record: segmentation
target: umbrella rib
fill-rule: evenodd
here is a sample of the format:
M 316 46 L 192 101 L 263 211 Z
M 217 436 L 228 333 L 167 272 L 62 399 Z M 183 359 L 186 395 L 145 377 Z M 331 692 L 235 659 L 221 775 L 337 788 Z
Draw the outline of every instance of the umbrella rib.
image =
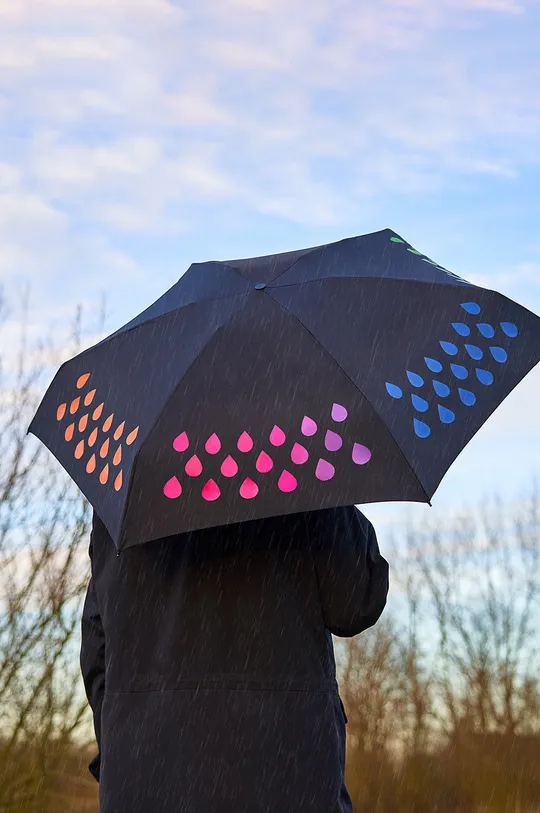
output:
M 334 357 L 329 352 L 315 335 L 302 321 L 295 313 L 272 296 L 266 288 L 266 291 L 277 304 L 297 320 L 321 348 L 326 355 L 330 358 L 371 406 L 377 416 L 386 429 L 395 446 L 423 492 L 429 505 L 431 506 L 431 500 L 424 486 L 388 427 L 372 403 Z
M 448 287 L 461 289 L 466 288 L 475 288 L 479 287 L 467 282 L 463 284 L 430 280 L 422 280 L 411 278 L 387 277 L 358 276 L 344 275 L 335 275 L 307 280 L 275 286 L 276 290 L 288 287 L 293 287 L 299 285 L 305 285 L 318 282 L 324 282 L 337 279 L 364 280 L 377 279 L 392 282 L 403 282 L 427 285 Z M 499 293 L 486 288 L 485 290 L 495 293 Z

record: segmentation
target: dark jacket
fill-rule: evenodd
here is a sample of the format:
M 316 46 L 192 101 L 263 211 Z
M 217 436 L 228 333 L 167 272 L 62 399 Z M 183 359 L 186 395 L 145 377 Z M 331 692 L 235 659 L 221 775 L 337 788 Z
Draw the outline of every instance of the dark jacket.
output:
M 93 568 L 82 616 L 81 670 L 92 710 L 99 753 L 88 766 L 100 784 L 100 813 L 337 813 L 351 812 L 351 801 L 344 783 L 346 716 L 337 687 L 332 636 L 351 637 L 374 625 L 385 607 L 388 589 L 388 563 L 380 554 L 373 526 L 354 506 L 287 515 L 186 533 L 127 549 L 119 555 L 103 523 L 94 515 L 89 552 Z

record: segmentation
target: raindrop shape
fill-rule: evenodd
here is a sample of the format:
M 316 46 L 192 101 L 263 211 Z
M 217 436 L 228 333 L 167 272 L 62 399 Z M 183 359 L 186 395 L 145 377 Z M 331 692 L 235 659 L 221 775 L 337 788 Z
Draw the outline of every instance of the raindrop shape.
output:
M 414 249 L 410 248 L 406 249 L 411 253 L 412 253 L 418 256 L 423 256 L 422 252 L 420 252 Z
M 109 467 L 107 463 L 104 468 L 102 470 L 99 476 L 99 480 L 101 484 L 103 484 L 107 483 L 109 474 Z
M 443 423 L 448 424 L 452 423 L 455 419 L 455 413 L 443 406 L 439 405 L 438 408 L 440 419 Z
M 438 396 L 444 398 L 449 396 L 451 391 L 449 387 L 445 384 L 437 380 L 433 380 L 433 386 L 435 391 Z
M 477 327 L 479 331 L 484 337 L 489 339 L 494 337 L 495 333 L 494 328 L 490 324 L 484 323 L 478 323 Z
M 464 367 L 460 365 L 451 364 L 451 369 L 456 378 L 461 380 L 465 380 L 468 378 L 469 374 L 468 370 Z
M 476 402 L 476 397 L 474 393 L 468 390 L 459 388 L 459 395 L 462 402 L 467 406 L 473 406 Z
M 182 493 L 182 487 L 177 477 L 173 476 L 172 478 L 168 480 L 163 489 L 164 495 L 170 499 L 174 499 L 179 497 Z
M 315 474 L 318 479 L 322 481 L 327 481 L 333 478 L 335 473 L 335 469 L 333 465 L 327 461 L 321 458 L 318 462 L 316 469 Z
M 221 493 L 218 485 L 213 479 L 209 479 L 203 487 L 201 493 L 202 497 L 207 501 L 214 501 L 218 499 Z
M 125 421 L 123 421 L 117 428 L 114 433 L 113 438 L 114 436 L 114 440 L 118 441 L 120 438 L 123 432 L 125 425 Z
M 273 462 L 269 455 L 266 452 L 262 451 L 259 455 L 256 462 L 256 467 L 258 471 L 262 473 L 266 473 L 270 471 L 273 466 Z
M 228 455 L 224 460 L 221 465 L 220 469 L 223 476 L 227 477 L 231 477 L 235 476 L 238 471 L 238 465 L 232 456 Z
M 88 440 L 88 444 L 91 448 L 95 443 L 98 435 L 98 431 L 97 426 L 91 433 Z
M 138 425 L 127 437 L 126 440 L 126 445 L 130 445 L 134 442 L 137 437 L 139 429 Z
M 413 372 L 407 371 L 407 376 L 411 384 L 416 387 L 422 387 L 424 384 L 424 379 L 419 375 Z
M 497 362 L 502 363 L 506 362 L 508 357 L 506 352 L 503 348 L 499 347 L 490 347 L 490 351 L 493 357 Z
M 185 472 L 190 476 L 194 477 L 199 475 L 202 471 L 202 465 L 197 455 L 193 455 L 186 464 L 185 468 Z
M 415 418 L 414 422 L 414 426 L 416 435 L 421 438 L 426 438 L 430 436 L 431 430 L 429 426 L 423 422 Z
M 91 474 L 95 471 L 96 467 L 96 458 L 95 454 L 92 454 L 92 455 L 88 462 L 87 461 L 86 469 L 87 473 Z
M 414 394 L 411 397 L 413 405 L 417 411 L 424 412 L 429 409 L 429 403 L 422 398 Z
M 289 472 L 287 470 L 283 470 L 280 477 L 278 481 L 278 488 L 283 492 L 287 493 L 291 492 L 295 490 L 297 486 L 297 481 L 295 477 Z
M 70 413 L 73 414 L 78 410 L 80 403 L 81 399 L 80 396 L 73 400 L 70 406 Z
M 336 451 L 340 449 L 343 443 L 342 437 L 330 430 L 327 430 L 325 437 L 325 448 L 330 451 Z
M 478 368 L 476 371 L 476 375 L 479 381 L 483 384 L 487 386 L 493 384 L 494 378 L 493 374 L 489 371 L 482 369 Z
M 475 360 L 479 360 L 483 358 L 483 351 L 478 347 L 473 345 L 465 344 L 465 348 L 470 357 Z
M 99 406 L 95 408 L 92 414 L 92 420 L 97 421 L 100 417 L 102 413 L 104 406 L 104 402 L 102 402 Z
M 122 447 L 120 443 L 114 455 L 113 459 L 113 463 L 115 466 L 120 464 L 122 457 Z
M 501 322 L 501 327 L 503 331 L 508 337 L 513 338 L 517 337 L 519 332 L 518 327 L 514 324 L 510 322 Z
M 84 404 L 85 406 L 89 406 L 92 402 L 94 398 L 96 391 L 96 389 L 94 389 L 85 395 L 84 400 Z
M 469 336 L 471 332 L 470 328 L 466 324 L 462 323 L 452 323 L 452 326 L 457 333 L 461 336 Z
M 175 438 L 173 442 L 173 448 L 178 452 L 183 452 L 188 448 L 189 444 L 189 440 L 186 432 L 184 431 Z
M 396 385 L 386 382 L 386 387 L 387 391 L 391 397 L 398 399 L 402 398 L 403 392 L 401 388 Z
M 480 314 L 481 310 L 480 306 L 476 303 L 472 302 L 464 303 L 460 306 L 469 314 L 475 315 Z
M 269 437 L 270 443 L 275 446 L 281 446 L 285 442 L 286 438 L 285 434 L 276 424 L 272 430 Z
M 389 239 L 393 242 L 398 243 L 403 243 L 405 242 L 401 239 L 397 237 L 392 237 Z
M 306 462 L 309 458 L 309 454 L 307 450 L 299 443 L 295 443 L 291 451 L 291 460 L 296 464 L 300 465 Z
M 249 434 L 245 430 L 240 436 L 237 443 L 237 448 L 242 452 L 249 452 L 253 447 L 253 441 Z
M 247 477 L 243 482 L 240 488 L 239 494 L 245 499 L 251 499 L 255 497 L 258 493 L 259 489 L 257 485 L 251 478 Z
M 66 441 L 70 441 L 73 437 L 74 431 L 74 423 L 72 423 L 66 428 L 64 436 Z
M 105 421 L 103 425 L 103 432 L 108 432 L 111 428 L 114 416 L 113 412 Z
M 88 413 L 83 416 L 80 419 L 78 424 L 78 428 L 80 432 L 84 432 L 86 430 L 88 422 Z
M 58 406 L 56 416 L 58 421 L 62 420 L 65 415 L 67 407 L 67 403 L 63 403 Z
M 212 454 L 216 454 L 220 451 L 221 447 L 221 442 L 218 437 L 216 433 L 213 433 L 207 440 L 205 446 L 207 453 Z
M 438 361 L 429 357 L 425 357 L 425 362 L 430 371 L 436 373 L 440 373 L 443 369 L 443 365 Z
M 347 409 L 340 404 L 334 403 L 332 407 L 331 416 L 334 421 L 338 422 L 342 422 L 347 419 L 348 414 Z
M 364 465 L 369 462 L 372 456 L 372 453 L 370 449 L 364 445 L 358 443 L 354 443 L 352 451 L 352 459 L 355 464 L 360 465 Z
M 80 459 L 83 456 L 84 452 L 85 445 L 84 440 L 80 440 L 75 449 L 74 455 L 76 459 Z
M 120 470 L 116 477 L 114 481 L 114 487 L 117 492 L 121 489 L 123 480 L 122 474 L 123 474 L 122 470 Z
M 440 345 L 446 354 L 450 355 L 457 355 L 458 349 L 456 345 L 450 342 L 440 341 Z
M 307 416 L 304 416 L 301 427 L 302 434 L 306 436 L 312 436 L 316 433 L 317 429 L 317 424 L 312 419 Z
M 78 379 L 76 385 L 77 389 L 82 389 L 85 385 L 90 377 L 90 373 L 88 373 L 81 375 Z
M 102 458 L 104 458 L 107 456 L 109 449 L 109 439 L 107 438 L 102 445 L 99 453 Z

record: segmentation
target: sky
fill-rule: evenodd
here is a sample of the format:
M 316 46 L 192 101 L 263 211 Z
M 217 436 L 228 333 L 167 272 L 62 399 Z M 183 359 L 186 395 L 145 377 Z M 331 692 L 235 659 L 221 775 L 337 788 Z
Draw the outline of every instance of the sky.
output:
M 22 286 L 29 285 L 33 336 L 64 328 L 79 303 L 92 315 L 107 296 L 107 333 L 125 323 L 169 288 L 193 262 L 253 256 L 307 247 L 390 227 L 424 253 L 471 282 L 494 288 L 540 314 L 540 19 L 540 4 L 534 0 L 239 0 L 200 0 L 191 3 L 151 0 L 0 0 L 0 285 L 15 299 Z M 493 491 L 516 496 L 538 472 L 540 369 L 534 370 L 505 401 L 450 469 L 429 507 L 418 506 L 419 516 L 472 502 Z M 403 506 L 366 506 L 366 514 L 381 526 L 402 516 Z

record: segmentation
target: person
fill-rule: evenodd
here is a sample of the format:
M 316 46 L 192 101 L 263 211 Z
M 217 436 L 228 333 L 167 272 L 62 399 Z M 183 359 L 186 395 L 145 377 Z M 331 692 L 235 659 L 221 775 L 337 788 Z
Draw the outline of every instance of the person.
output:
M 302 813 L 349 813 L 353 807 L 344 781 L 347 716 L 338 690 L 332 635 L 352 638 L 375 624 L 385 607 L 389 587 L 388 562 L 381 555 L 373 526 L 354 505 L 248 521 L 180 534 L 129 548 L 117 555 L 113 541 L 99 517 L 94 512 L 89 548 L 91 575 L 83 609 L 80 660 L 85 689 L 93 714 L 98 753 L 88 767 L 98 781 L 101 813 Z

